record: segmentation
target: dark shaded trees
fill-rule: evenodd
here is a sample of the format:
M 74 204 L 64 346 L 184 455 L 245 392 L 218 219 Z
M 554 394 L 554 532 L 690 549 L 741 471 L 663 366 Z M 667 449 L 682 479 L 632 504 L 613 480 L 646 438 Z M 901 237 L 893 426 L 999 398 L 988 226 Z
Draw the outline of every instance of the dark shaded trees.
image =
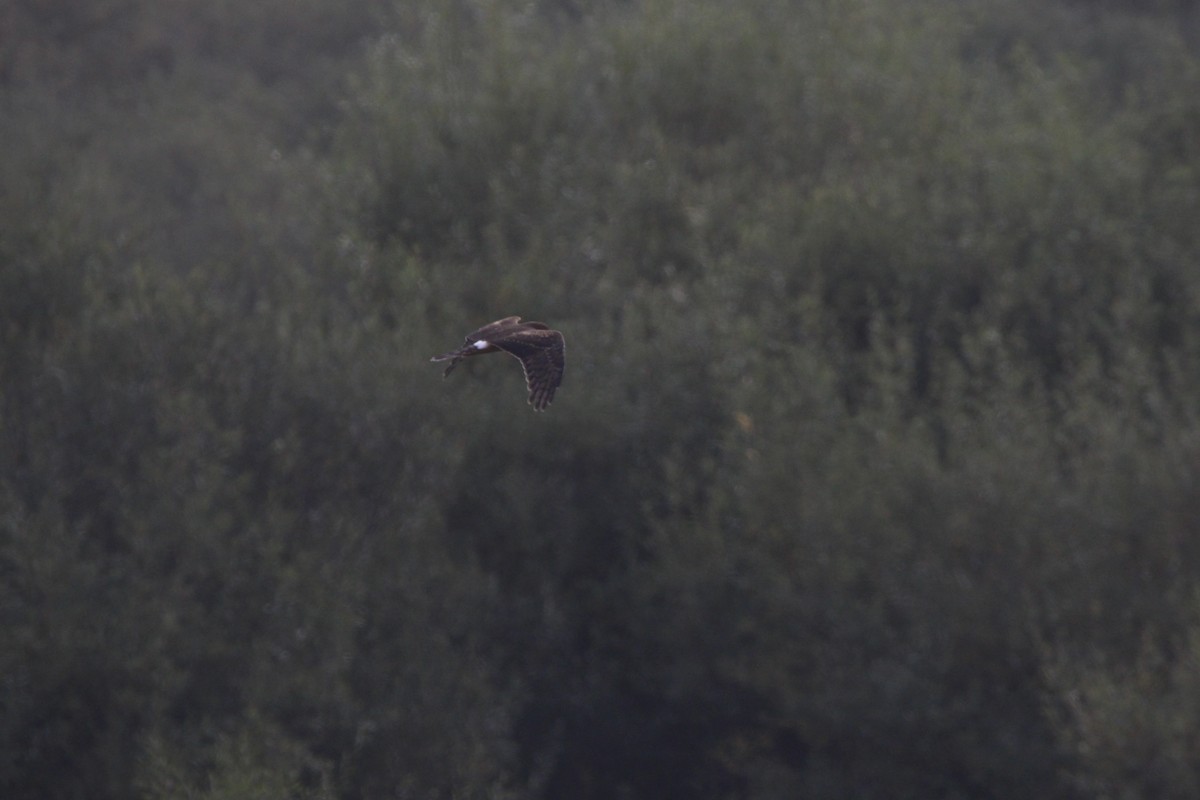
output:
M 341 4 L 314 2 L 191 10 L 186 3 L 15 4 L 9 14 L 20 35 L 0 50 L 0 620 L 0 784 L 6 797 L 996 797 L 1194 794 L 1197 464 L 1200 71 L 1170 3 L 1145 13 L 1111 4 L 818 4 L 763 0 L 735 10 L 719 3 Z M 425 361 L 468 325 L 513 312 L 544 319 L 567 332 L 567 381 L 546 416 L 527 413 L 517 371 L 467 365 L 446 384 Z

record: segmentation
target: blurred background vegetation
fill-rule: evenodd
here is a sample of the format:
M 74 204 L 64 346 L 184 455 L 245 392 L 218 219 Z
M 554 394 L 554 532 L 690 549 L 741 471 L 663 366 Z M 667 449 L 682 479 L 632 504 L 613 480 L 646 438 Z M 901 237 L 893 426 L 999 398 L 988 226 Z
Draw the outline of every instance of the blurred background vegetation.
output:
M 1194 2 L 1091 0 L 261 0 L 9 0 L 0 14 L 0 791 L 8 800 L 316 798 L 1196 798 L 1200 791 L 1200 20 Z M 516 364 L 480 362 L 444 381 L 427 360 L 479 324 L 511 313 L 546 321 L 567 333 L 567 379 L 548 414 L 530 414 Z

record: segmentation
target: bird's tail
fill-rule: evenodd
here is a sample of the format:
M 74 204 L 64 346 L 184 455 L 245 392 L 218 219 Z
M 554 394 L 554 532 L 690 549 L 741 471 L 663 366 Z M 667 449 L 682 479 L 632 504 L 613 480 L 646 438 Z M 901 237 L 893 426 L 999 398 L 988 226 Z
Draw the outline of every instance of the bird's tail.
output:
M 459 361 L 463 359 L 465 351 L 459 350 L 437 356 L 430 358 L 431 362 L 450 361 L 443 374 L 444 377 L 448 376 L 455 367 Z

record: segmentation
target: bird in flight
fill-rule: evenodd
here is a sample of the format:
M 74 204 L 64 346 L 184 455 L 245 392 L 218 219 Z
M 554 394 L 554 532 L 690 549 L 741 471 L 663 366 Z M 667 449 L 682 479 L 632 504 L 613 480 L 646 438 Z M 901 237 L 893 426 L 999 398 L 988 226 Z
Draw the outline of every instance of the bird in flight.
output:
M 522 322 L 520 316 L 512 316 L 487 324 L 465 337 L 463 348 L 431 358 L 432 362 L 451 361 L 444 373 L 445 378 L 463 358 L 500 351 L 516 357 L 522 364 L 529 393 L 528 401 L 536 411 L 542 411 L 552 402 L 555 391 L 561 383 L 564 370 L 565 341 L 562 333 L 539 322 Z

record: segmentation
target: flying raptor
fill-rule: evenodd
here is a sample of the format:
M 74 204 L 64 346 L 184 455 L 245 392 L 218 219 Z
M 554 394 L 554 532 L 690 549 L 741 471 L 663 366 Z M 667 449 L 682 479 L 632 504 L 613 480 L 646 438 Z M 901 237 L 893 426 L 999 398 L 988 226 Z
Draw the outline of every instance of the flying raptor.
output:
M 555 391 L 561 383 L 564 370 L 565 341 L 562 333 L 539 322 L 522 322 L 520 316 L 511 316 L 488 324 L 465 337 L 463 348 L 430 359 L 435 362 L 450 360 L 443 376 L 448 376 L 458 362 L 467 357 L 502 351 L 517 358 L 522 364 L 529 392 L 528 402 L 538 411 L 542 411 L 552 402 Z

